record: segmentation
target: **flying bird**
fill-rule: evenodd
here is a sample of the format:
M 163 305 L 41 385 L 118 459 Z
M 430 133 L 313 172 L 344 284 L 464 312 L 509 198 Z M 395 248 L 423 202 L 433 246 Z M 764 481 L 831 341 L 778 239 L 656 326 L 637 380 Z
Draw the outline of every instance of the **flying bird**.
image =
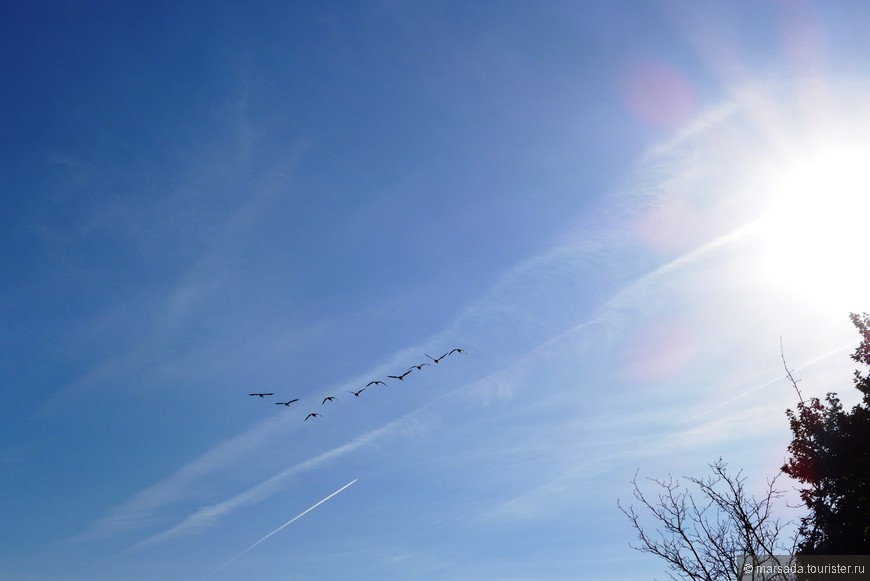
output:
M 322 417 L 322 415 L 317 413 L 309 413 L 303 421 L 308 421 L 306 420 L 312 417 Z
M 421 363 L 423 364 L 416 365 L 412 365 L 410 369 L 408 370 L 416 368 L 417 370 L 421 371 L 423 366 L 429 366 L 429 364 L 425 363 Z
M 386 387 L 388 385 L 384 382 L 379 380 L 372 380 L 374 381 L 370 381 L 366 386 L 367 387 L 374 385 L 382 385 Z
M 348 391 L 348 393 L 355 395 L 353 396 L 359 397 L 360 393 L 361 393 L 367 389 L 365 387 L 357 391 Z
M 399 376 L 389 375 L 387 377 L 403 381 L 404 377 L 406 377 L 413 370 L 409 370 Z
M 249 396 L 258 396 L 262 398 L 265 396 L 272 396 L 276 394 L 272 393 L 250 393 Z
M 275 405 L 280 405 L 289 406 L 293 403 L 299 401 L 299 400 L 297 397 L 296 399 L 292 399 L 286 402 L 276 402 Z
M 437 364 L 445 357 L 450 353 L 446 353 L 441 356 L 437 358 L 435 358 L 424 353 L 424 355 L 435 362 Z
M 468 355 L 466 351 L 460 348 L 454 348 L 447 354 L 449 355 L 455 352 L 465 354 L 466 356 Z
M 324 398 L 322 402 L 322 405 L 326 403 L 328 401 L 338 401 L 337 398 L 336 398 L 332 396 L 328 396 Z

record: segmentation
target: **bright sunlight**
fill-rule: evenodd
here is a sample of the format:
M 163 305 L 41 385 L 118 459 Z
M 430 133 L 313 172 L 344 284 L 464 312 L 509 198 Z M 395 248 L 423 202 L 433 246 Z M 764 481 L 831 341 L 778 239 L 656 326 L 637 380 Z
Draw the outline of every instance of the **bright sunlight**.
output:
M 776 174 L 771 187 L 771 202 L 765 215 L 757 224 L 763 241 L 760 258 L 764 275 L 774 283 L 810 302 L 838 310 L 861 311 L 870 309 L 870 265 L 867 260 L 870 237 L 870 149 L 862 148 L 831 149 L 795 161 Z

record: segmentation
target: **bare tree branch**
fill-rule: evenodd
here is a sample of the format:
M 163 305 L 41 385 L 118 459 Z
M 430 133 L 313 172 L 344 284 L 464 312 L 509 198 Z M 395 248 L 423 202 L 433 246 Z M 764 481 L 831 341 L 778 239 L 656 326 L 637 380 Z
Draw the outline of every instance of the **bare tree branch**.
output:
M 783 342 L 782 338 L 780 335 L 781 357 L 786 372 L 786 376 L 792 384 L 796 391 L 800 402 L 803 404 L 804 402 L 802 395 L 797 385 L 798 381 L 793 377 L 792 372 L 789 368 L 787 364 L 786 359 L 784 355 Z
M 617 503 L 636 531 L 639 545 L 630 545 L 637 550 L 658 556 L 668 564 L 668 576 L 675 581 L 743 581 L 748 578 L 761 579 L 753 574 L 746 578 L 740 569 L 744 556 L 753 564 L 770 563 L 779 555 L 793 555 L 795 539 L 788 543 L 783 538 L 788 525 L 773 517 L 772 504 L 783 496 L 783 491 L 776 489 L 777 477 L 769 480 L 762 498 L 751 497 L 745 490 L 746 477 L 740 472 L 731 476 L 724 461 L 720 459 L 709 466 L 713 473 L 705 478 L 683 477 L 689 487 L 681 488 L 680 482 L 669 476 L 667 480 L 647 479 L 659 490 L 654 500 L 641 490 L 636 473 L 632 480 L 633 494 L 643 511 L 649 514 L 656 525 L 656 534 L 651 534 L 641 522 L 641 517 L 633 505 L 626 507 Z M 787 575 L 764 576 L 765 580 L 786 580 Z

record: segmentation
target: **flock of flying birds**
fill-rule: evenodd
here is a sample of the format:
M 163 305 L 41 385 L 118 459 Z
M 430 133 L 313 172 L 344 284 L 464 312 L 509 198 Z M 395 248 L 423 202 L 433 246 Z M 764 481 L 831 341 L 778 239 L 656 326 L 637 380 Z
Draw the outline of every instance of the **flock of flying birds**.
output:
M 431 365 L 428 363 L 419 363 L 421 364 L 411 365 L 408 370 L 399 375 L 388 375 L 387 378 L 402 381 L 414 370 L 421 371 L 423 367 Z M 447 357 L 455 353 L 468 355 L 466 351 L 460 348 L 455 348 L 436 358 L 424 353 L 425 356 L 436 364 Z M 385 387 L 388 385 L 383 381 L 379 380 L 372 380 L 359 390 L 346 392 L 358 398 L 362 392 L 373 386 L 381 385 Z M 295 403 L 300 402 L 299 397 L 282 402 L 275 402 L 274 405 L 281 405 L 288 407 Z M 322 399 L 321 405 L 340 401 L 335 397 L 330 395 Z M 276 393 L 250 393 L 249 396 L 264 398 L 270 396 L 274 396 Z M 323 416 L 320 413 L 312 412 L 307 415 L 303 421 L 306 421 L 311 418 L 319 418 Z

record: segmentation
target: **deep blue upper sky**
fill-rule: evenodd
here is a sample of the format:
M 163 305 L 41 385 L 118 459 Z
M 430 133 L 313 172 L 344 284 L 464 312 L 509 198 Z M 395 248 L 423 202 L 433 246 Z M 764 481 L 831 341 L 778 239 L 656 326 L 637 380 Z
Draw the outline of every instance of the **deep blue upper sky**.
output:
M 867 5 L 862 2 L 629 2 L 332 2 L 175 3 L 7 2 L 0 7 L 0 470 L 0 578 L 16 580 L 189 579 L 204 577 L 354 478 L 351 486 L 215 573 L 214 579 L 648 579 L 663 572 L 663 564 L 628 547 L 634 535 L 616 505 L 633 475 L 697 474 L 720 455 L 761 483 L 781 465 L 789 436 L 783 411 L 795 401 L 782 377 L 779 336 L 810 394 L 849 390 L 851 330 L 846 312 L 862 309 L 866 277 L 853 268 L 866 241 L 857 224 L 868 167 Z M 456 347 L 468 350 L 435 364 L 428 359 Z M 426 361 L 402 382 L 386 379 Z M 389 383 L 350 395 L 375 378 Z

